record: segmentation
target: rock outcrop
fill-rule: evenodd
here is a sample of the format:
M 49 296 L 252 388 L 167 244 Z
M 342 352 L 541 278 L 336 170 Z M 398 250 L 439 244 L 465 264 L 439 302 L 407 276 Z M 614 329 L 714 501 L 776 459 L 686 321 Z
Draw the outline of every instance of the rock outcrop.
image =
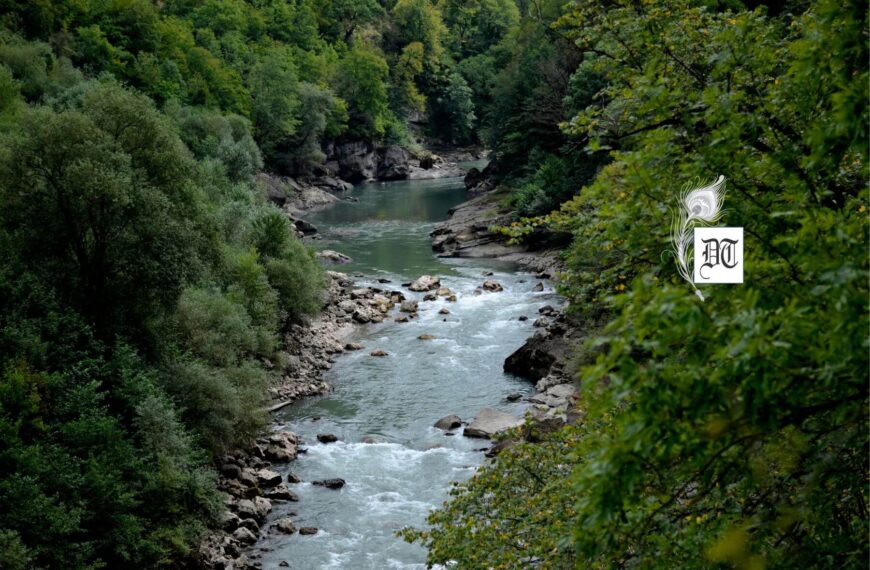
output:
M 364 142 L 349 142 L 334 146 L 334 155 L 327 158 L 334 158 L 337 163 L 339 176 L 343 179 L 355 183 L 375 178 L 377 165 L 373 146 Z
M 441 429 L 446 431 L 458 428 L 462 426 L 462 421 L 460 417 L 455 415 L 450 415 L 442 418 L 437 421 L 434 425 L 435 428 Z
M 504 412 L 490 408 L 483 408 L 478 414 L 471 423 L 467 425 L 463 431 L 463 435 L 467 437 L 489 439 L 493 436 L 505 430 L 523 425 L 523 419 Z
M 433 250 L 443 257 L 496 257 L 525 252 L 526 247 L 506 245 L 506 237 L 489 231 L 491 227 L 509 225 L 512 220 L 512 213 L 501 205 L 500 197 L 490 194 L 485 194 L 471 199 L 451 209 L 447 220 L 437 225 L 431 234 Z
M 395 180 L 404 179 L 408 177 L 410 171 L 409 154 L 406 150 L 396 145 L 391 145 L 378 150 L 378 156 L 377 177 L 381 180 Z

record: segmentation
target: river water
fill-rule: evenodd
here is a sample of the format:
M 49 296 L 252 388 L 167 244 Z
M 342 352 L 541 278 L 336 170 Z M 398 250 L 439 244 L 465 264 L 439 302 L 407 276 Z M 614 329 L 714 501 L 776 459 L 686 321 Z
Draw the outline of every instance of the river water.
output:
M 406 323 L 387 322 L 362 327 L 349 341 L 361 342 L 367 349 L 342 355 L 325 377 L 335 389 L 327 396 L 306 400 L 280 411 L 277 421 L 300 436 L 308 450 L 286 468 L 305 482 L 289 486 L 301 497 L 298 503 L 276 503 L 269 521 L 290 515 L 297 527 L 312 526 L 321 530 L 314 536 L 269 534 L 258 543 L 264 569 L 278 568 L 282 562 L 299 570 L 327 568 L 354 569 L 425 568 L 425 549 L 398 539 L 394 533 L 406 525 L 424 527 L 427 513 L 445 500 L 452 482 L 467 479 L 483 461 L 487 441 L 448 435 L 432 426 L 441 417 L 454 413 L 469 422 L 482 407 L 493 407 L 521 415 L 522 404 L 506 402 L 511 393 L 531 394 L 531 383 L 502 373 L 502 361 L 530 336 L 538 308 L 555 300 L 553 290 L 546 282 L 544 292 L 532 292 L 538 280 L 503 263 L 485 260 L 437 259 L 431 250 L 429 231 L 446 216 L 449 208 L 467 199 L 461 179 L 363 184 L 352 191 L 357 203 L 343 202 L 310 218 L 323 237 L 315 247 L 338 250 L 355 260 L 336 269 L 366 277 L 356 277 L 357 284 L 404 290 L 406 297 L 420 300 L 419 318 Z M 458 301 L 422 302 L 423 293 L 413 293 L 399 285 L 423 274 L 439 275 L 443 284 L 457 293 Z M 485 279 L 483 271 L 495 272 L 492 277 L 504 286 L 504 292 L 473 294 Z M 336 491 L 310 485 L 310 481 L 335 477 L 346 479 L 346 487 Z M 315 438 L 320 433 L 336 434 L 338 443 L 320 444 Z M 370 357 L 369 352 L 378 347 L 390 353 L 386 358 Z M 435 340 L 417 340 L 422 333 L 436 336 Z M 368 436 L 375 436 L 379 443 L 361 443 Z M 392 284 L 377 284 L 378 277 L 392 280 Z M 447 316 L 437 313 L 444 306 L 451 312 Z

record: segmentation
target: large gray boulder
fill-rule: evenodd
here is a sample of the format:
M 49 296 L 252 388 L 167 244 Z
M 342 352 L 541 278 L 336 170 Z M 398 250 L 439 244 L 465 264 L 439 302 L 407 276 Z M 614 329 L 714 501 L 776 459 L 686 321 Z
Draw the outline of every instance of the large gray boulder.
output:
M 339 174 L 342 179 L 351 182 L 358 182 L 374 178 L 376 173 L 376 156 L 372 147 L 368 144 L 364 142 L 350 142 L 335 146 L 335 151 L 339 169 Z
M 379 162 L 377 172 L 378 179 L 385 180 L 395 180 L 407 178 L 410 170 L 409 161 L 410 157 L 407 151 L 400 147 L 395 145 L 390 145 L 380 150 L 379 155 Z
M 500 432 L 523 424 L 523 419 L 510 414 L 489 408 L 484 408 L 463 431 L 463 435 L 467 437 L 490 439 L 494 435 Z

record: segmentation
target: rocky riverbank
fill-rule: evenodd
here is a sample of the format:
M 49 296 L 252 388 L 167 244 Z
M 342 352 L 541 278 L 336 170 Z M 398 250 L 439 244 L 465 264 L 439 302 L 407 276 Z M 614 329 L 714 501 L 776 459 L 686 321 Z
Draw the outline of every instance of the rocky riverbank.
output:
M 555 427 L 574 420 L 579 414 L 577 405 L 579 393 L 576 383 L 576 371 L 583 356 L 576 351 L 589 331 L 597 329 L 603 321 L 587 315 L 582 319 L 566 305 L 561 307 L 546 306 L 541 308 L 534 324 L 536 331 L 521 347 L 504 361 L 505 372 L 529 379 L 535 383 L 536 394 L 525 399 L 530 405 L 526 412 L 534 422 Z M 514 262 L 522 269 L 536 273 L 538 277 L 557 280 L 565 268 L 557 248 L 537 248 L 526 245 L 510 245 L 504 235 L 492 231 L 493 226 L 507 226 L 513 221 L 513 213 L 507 202 L 508 190 L 494 183 L 495 165 L 489 165 L 482 171 L 471 169 L 464 179 L 471 198 L 450 210 L 448 219 L 436 227 L 431 234 L 433 251 L 443 257 L 491 258 Z M 501 447 L 495 446 L 493 454 Z
M 222 517 L 223 528 L 209 535 L 201 546 L 199 559 L 203 568 L 218 570 L 257 568 L 256 553 L 246 553 L 246 549 L 255 543 L 263 534 L 271 532 L 293 533 L 297 531 L 291 519 L 282 519 L 265 526 L 266 518 L 275 501 L 298 501 L 298 496 L 286 485 L 300 482 L 291 474 L 285 482 L 280 475 L 271 469 L 275 464 L 293 461 L 302 450 L 302 443 L 293 432 L 277 431 L 258 439 L 250 450 L 233 450 L 220 460 L 219 488 L 226 493 L 226 510 Z M 375 287 L 355 287 L 354 280 L 344 273 L 326 271 L 327 282 L 324 309 L 318 319 L 306 325 L 293 325 L 286 333 L 281 358 L 283 368 L 278 380 L 269 392 L 271 401 L 269 411 L 275 411 L 305 397 L 327 393 L 330 387 L 323 379 L 323 373 L 330 369 L 336 356 L 348 350 L 358 350 L 363 347 L 345 341 L 355 326 L 394 318 L 400 322 L 416 317 L 416 305 L 403 304 L 405 297 L 401 291 Z M 313 529 L 299 528 L 303 535 Z
M 322 375 L 330 369 L 336 357 L 346 351 L 364 348 L 346 341 L 355 326 L 392 319 L 400 323 L 416 318 L 419 303 L 441 298 L 457 300 L 454 292 L 441 286 L 437 277 L 426 276 L 402 286 L 410 291 L 426 293 L 421 301 L 407 301 L 402 291 L 389 286 L 358 287 L 350 275 L 328 270 L 323 312 L 316 320 L 305 325 L 293 325 L 285 335 L 283 353 L 278 360 L 281 372 L 269 392 L 270 398 L 269 411 L 277 410 L 307 396 L 326 394 L 329 388 Z M 317 533 L 313 528 L 296 528 L 291 514 L 278 520 L 267 519 L 274 503 L 299 501 L 291 486 L 300 480 L 291 472 L 285 478 L 274 469 L 276 465 L 293 461 L 304 449 L 305 442 L 289 431 L 276 431 L 258 439 L 251 449 L 234 451 L 221 458 L 219 488 L 226 493 L 226 510 L 222 517 L 222 529 L 213 533 L 203 542 L 200 552 L 201 567 L 211 569 L 259 568 L 260 551 L 249 548 L 269 533 Z M 267 197 L 287 213 L 301 236 L 313 236 L 318 230 L 302 218 L 305 213 L 332 206 L 340 200 L 349 199 L 345 194 L 353 187 L 349 183 L 327 173 L 304 180 L 265 174 L 256 177 Z M 514 260 L 545 278 L 554 272 L 553 258 L 517 250 Z M 489 417 L 485 409 L 470 427 L 469 436 L 488 437 L 500 430 L 505 418 Z M 430 169 L 455 175 L 460 171 L 451 171 L 458 161 L 476 158 L 470 150 L 467 155 L 454 154 L 435 159 Z M 349 260 L 340 252 L 322 251 L 318 256 L 326 264 L 340 264 Z M 500 291 L 499 283 L 483 278 L 477 294 Z M 371 162 L 361 154 L 346 153 L 345 159 L 356 156 L 364 167 Z M 372 358 L 381 356 L 377 347 L 370 347 Z M 419 167 L 412 163 L 408 173 L 409 178 Z M 337 481 L 323 483 L 329 488 L 336 487 Z M 516 425 L 516 418 L 511 418 L 510 425 Z

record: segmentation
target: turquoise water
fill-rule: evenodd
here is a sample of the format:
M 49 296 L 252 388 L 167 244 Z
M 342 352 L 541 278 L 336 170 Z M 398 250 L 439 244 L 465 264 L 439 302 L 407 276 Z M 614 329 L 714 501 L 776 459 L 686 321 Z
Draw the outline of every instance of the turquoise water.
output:
M 351 193 L 360 202 L 339 204 L 310 218 L 324 238 L 313 242 L 317 248 L 336 250 L 351 256 L 354 262 L 335 269 L 366 275 L 356 282 L 373 284 L 376 278 L 390 279 L 394 288 L 423 274 L 439 275 L 443 284 L 457 293 L 458 301 L 422 302 L 422 295 L 403 289 L 407 297 L 420 299 L 419 318 L 403 324 L 391 321 L 362 328 L 350 340 L 365 344 L 366 350 L 343 354 L 326 377 L 335 389 L 329 395 L 301 402 L 282 411 L 277 420 L 301 436 L 308 451 L 283 471 L 294 471 L 304 482 L 290 487 L 301 496 L 298 503 L 276 504 L 270 521 L 292 513 L 297 526 L 316 526 L 321 532 L 313 536 L 269 534 L 261 543 L 263 568 L 277 568 L 283 560 L 296 569 L 340 568 L 345 569 L 425 568 L 425 550 L 395 537 L 395 532 L 405 526 L 424 526 L 427 513 L 445 500 L 452 481 L 467 479 L 484 459 L 485 441 L 447 435 L 431 426 L 442 416 L 455 413 L 469 422 L 483 406 L 521 413 L 522 404 L 508 403 L 504 397 L 515 392 L 532 393 L 531 383 L 502 373 L 502 361 L 532 333 L 531 323 L 542 305 L 553 302 L 554 293 L 548 283 L 544 292 L 531 292 L 537 281 L 534 276 L 515 272 L 513 266 L 492 261 L 439 259 L 433 255 L 428 234 L 437 222 L 446 218 L 448 209 L 467 198 L 461 178 L 362 185 Z M 341 476 L 348 484 L 338 491 L 312 486 L 309 481 Z M 506 289 L 499 293 L 473 293 L 485 278 L 496 279 Z M 335 433 L 340 442 L 325 445 L 316 442 L 316 433 Z M 375 347 L 388 351 L 386 359 L 368 356 Z M 420 341 L 420 334 L 433 334 L 436 340 Z M 372 435 L 379 443 L 361 443 Z M 493 277 L 481 276 L 483 271 L 494 271 Z M 447 308 L 451 314 L 440 315 L 440 308 Z M 530 316 L 527 322 L 518 321 L 520 315 Z

